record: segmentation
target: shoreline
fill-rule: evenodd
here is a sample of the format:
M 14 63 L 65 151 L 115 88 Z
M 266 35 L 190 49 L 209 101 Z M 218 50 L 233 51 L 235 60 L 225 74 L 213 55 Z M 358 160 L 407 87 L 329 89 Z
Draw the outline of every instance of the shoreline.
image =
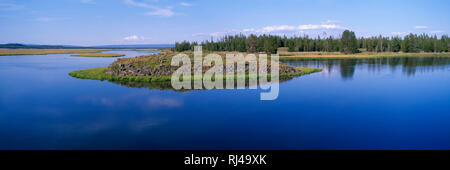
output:
M 284 60 L 289 59 L 361 59 L 376 58 L 397 57 L 450 57 L 450 53 L 402 53 L 394 52 L 390 53 L 387 52 L 383 53 L 367 53 L 345 54 L 341 53 L 337 54 L 333 53 L 334 54 L 320 53 L 309 53 L 293 55 L 280 55 L 279 58 Z
M 99 80 L 102 81 L 106 80 L 116 82 L 144 82 L 148 83 L 157 82 L 167 82 L 171 81 L 171 76 L 158 76 L 160 77 L 152 76 L 122 76 L 124 77 L 115 76 L 106 72 L 107 71 L 107 67 L 99 67 L 95 68 L 91 68 L 82 70 L 73 71 L 69 73 L 70 76 L 81 79 Z M 323 71 L 319 68 L 306 68 L 294 67 L 297 69 L 301 71 L 295 74 L 280 74 L 279 77 L 280 79 L 285 78 L 292 78 L 310 74 Z M 246 74 L 245 80 L 246 79 L 247 80 L 250 76 Z M 225 75 L 224 74 L 223 79 L 225 80 L 227 79 Z M 234 79 L 236 80 L 237 78 L 235 75 Z M 190 77 L 193 79 L 193 76 Z
M 169 50 L 165 49 L 105 49 L 54 49 L 16 49 L 0 48 L 0 56 L 5 56 L 26 55 L 37 55 L 58 54 L 77 54 L 94 53 L 98 53 L 106 51 L 127 51 L 148 52 L 166 52 Z

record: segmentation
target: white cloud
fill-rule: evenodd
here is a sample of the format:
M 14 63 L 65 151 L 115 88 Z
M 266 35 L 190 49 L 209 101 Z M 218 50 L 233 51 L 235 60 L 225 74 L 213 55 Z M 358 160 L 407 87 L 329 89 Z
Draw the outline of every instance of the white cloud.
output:
M 175 13 L 173 12 L 171 7 L 163 8 L 157 7 L 159 6 L 152 5 L 145 3 L 141 2 L 137 2 L 133 0 L 124 0 L 125 4 L 138 7 L 145 8 L 153 10 L 144 14 L 148 15 L 152 15 L 156 16 L 169 17 L 174 15 Z
M 140 7 L 147 8 L 154 8 L 154 6 L 144 3 L 138 2 L 133 1 L 135 0 L 124 0 L 125 3 L 129 5 Z
M 324 24 L 333 24 L 334 23 L 335 24 L 340 22 L 337 20 L 328 20 L 323 23 Z
M 296 28 L 299 30 L 308 30 L 325 29 L 346 29 L 346 28 L 339 25 L 333 24 L 329 24 L 313 25 L 310 24 L 306 25 L 301 25 Z
M 320 24 L 318 25 L 308 24 L 306 25 L 296 25 L 298 26 L 290 25 L 282 25 L 266 26 L 259 29 L 255 28 L 248 28 L 240 30 L 233 29 L 219 32 L 215 32 L 207 34 L 205 33 L 200 33 L 192 34 L 192 36 L 212 36 L 214 37 L 226 35 L 243 33 L 244 34 L 260 34 L 283 35 L 293 35 L 305 33 L 305 31 L 310 31 L 308 32 L 314 31 L 318 32 L 323 35 L 327 35 L 324 30 L 336 30 L 349 29 L 345 27 L 340 25 L 334 24 Z M 338 22 L 336 21 L 330 21 L 330 20 L 326 22 Z
M 157 9 L 157 10 L 145 13 L 147 14 L 145 15 L 153 15 L 165 17 L 169 17 L 174 15 L 175 13 L 170 9 Z
M 265 33 L 271 32 L 282 31 L 292 31 L 296 29 L 296 27 L 294 26 L 285 25 L 282 25 L 278 26 L 270 26 L 264 27 L 256 32 L 260 32 Z
M 146 39 L 144 37 L 135 35 L 131 35 L 131 36 L 124 37 L 123 40 L 128 41 L 140 41 Z
M 0 1 L 0 10 L 5 11 L 9 11 L 22 9 L 23 7 L 23 6 L 10 3 L 1 3 Z
M 445 31 L 440 30 L 434 30 L 436 31 L 431 31 L 429 32 L 435 34 L 438 33 L 443 33 Z
M 226 32 L 215 32 L 208 34 L 211 36 L 215 36 L 224 35 L 228 33 L 228 31 L 224 31 Z
M 181 6 L 190 7 L 188 6 L 193 6 L 193 4 L 185 2 L 181 2 L 180 4 Z
M 427 29 L 429 27 L 425 26 L 415 26 L 415 29 Z
M 263 33 L 281 32 L 286 31 L 297 31 L 312 30 L 331 29 L 346 29 L 348 28 L 339 25 L 333 24 L 322 24 L 318 25 L 308 24 L 307 25 L 303 25 L 293 26 L 288 25 L 268 26 L 261 28 L 263 29 L 259 29 L 251 28 L 244 29 L 240 32 L 248 33 L 246 32 Z
M 256 29 L 252 28 L 247 28 L 249 29 L 244 29 L 241 31 L 245 33 L 248 32 L 256 32 Z
M 392 35 L 405 35 L 411 33 L 409 32 L 391 32 Z

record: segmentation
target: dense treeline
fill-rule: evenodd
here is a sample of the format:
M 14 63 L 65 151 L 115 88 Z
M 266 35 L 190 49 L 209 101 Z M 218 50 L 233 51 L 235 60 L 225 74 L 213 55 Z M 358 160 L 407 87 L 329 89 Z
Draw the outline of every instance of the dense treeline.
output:
M 260 35 L 258 36 L 253 34 L 246 36 L 241 34 L 239 35 L 228 35 L 216 41 L 212 39 L 200 43 L 184 41 L 176 43 L 174 50 L 179 51 L 192 50 L 194 46 L 201 45 L 203 50 L 214 51 L 229 51 L 250 52 L 252 53 L 257 52 L 276 53 L 279 47 L 287 47 L 289 52 L 311 52 L 315 51 L 322 52 L 333 52 L 356 53 L 361 51 L 380 52 L 449 52 L 450 40 L 448 36 L 444 35 L 439 38 L 436 35 L 432 36 L 425 34 L 409 34 L 402 38 L 398 36 L 392 37 L 381 37 L 383 36 L 364 38 L 365 37 L 356 38 L 355 33 L 351 31 L 345 30 L 339 38 L 335 38 L 331 36 L 324 38 L 319 37 L 315 38 L 312 38 L 307 35 L 300 37 L 284 37 L 272 35 Z
M 377 52 L 400 52 L 398 51 L 407 52 L 449 52 L 450 40 L 447 35 L 440 36 L 440 40 L 436 35 L 432 36 L 425 34 L 415 35 L 417 34 L 409 34 L 402 38 L 398 37 L 386 37 L 378 36 L 380 37 L 362 38 L 358 39 L 358 48 L 362 48 L 368 51 Z

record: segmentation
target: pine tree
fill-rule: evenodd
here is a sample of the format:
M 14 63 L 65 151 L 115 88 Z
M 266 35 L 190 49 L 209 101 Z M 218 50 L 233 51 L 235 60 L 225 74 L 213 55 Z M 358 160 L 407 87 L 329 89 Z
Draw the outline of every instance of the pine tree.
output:
M 342 47 L 341 51 L 345 53 L 356 53 L 357 51 L 357 43 L 355 33 L 351 31 L 347 30 L 345 30 L 342 35 L 341 40 Z

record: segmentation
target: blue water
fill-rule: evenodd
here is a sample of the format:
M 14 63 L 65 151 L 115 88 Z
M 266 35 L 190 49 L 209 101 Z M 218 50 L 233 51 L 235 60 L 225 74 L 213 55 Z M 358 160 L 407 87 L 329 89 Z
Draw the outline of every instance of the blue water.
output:
M 281 83 L 279 97 L 273 101 L 259 101 L 261 90 L 199 90 L 183 92 L 148 88 L 136 88 L 105 81 L 76 79 L 67 75 L 71 71 L 95 67 L 107 66 L 117 58 L 102 58 L 72 57 L 68 54 L 44 55 L 0 56 L 0 149 L 450 149 L 450 63 L 448 58 L 429 61 L 424 59 L 358 60 L 295 60 L 283 61 L 291 65 L 324 68 L 323 72 L 300 77 Z M 118 53 L 124 53 L 129 57 L 146 54 L 132 51 L 110 51 Z

